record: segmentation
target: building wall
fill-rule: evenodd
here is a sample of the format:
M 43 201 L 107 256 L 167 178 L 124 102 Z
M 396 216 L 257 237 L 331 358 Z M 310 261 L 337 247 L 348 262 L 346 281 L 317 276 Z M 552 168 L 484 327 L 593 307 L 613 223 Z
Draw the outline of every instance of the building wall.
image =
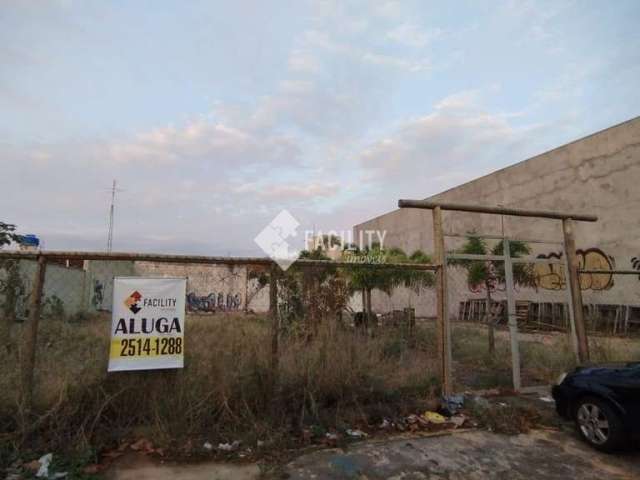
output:
M 578 223 L 575 230 L 577 248 L 582 251 L 587 266 L 601 268 L 633 269 L 640 266 L 634 259 L 640 256 L 640 123 L 639 117 L 433 196 L 428 200 L 535 209 L 544 209 L 596 214 L 600 219 L 595 223 Z M 505 235 L 515 238 L 548 240 L 556 244 L 531 244 L 535 254 L 549 255 L 560 252 L 562 236 L 560 221 L 445 212 L 443 216 L 445 232 L 459 234 L 471 232 L 500 235 L 504 228 Z M 354 226 L 354 236 L 361 230 L 387 230 L 385 245 L 400 247 L 409 252 L 419 248 L 429 253 L 433 251 L 431 211 L 402 208 Z M 585 302 L 601 303 L 640 304 L 640 282 L 637 276 L 601 276 L 582 278 Z M 521 297 L 540 297 L 541 293 L 561 301 L 567 297 L 553 285 L 563 275 L 545 274 L 551 267 L 539 266 L 540 283 L 538 292 L 522 292 Z M 447 250 L 458 248 L 464 239 L 448 239 Z M 464 292 L 469 296 L 478 296 L 470 292 Z M 454 287 L 460 282 L 454 278 Z
M 47 265 L 43 290 L 44 314 L 71 315 L 81 312 L 111 311 L 113 300 L 113 279 L 119 276 L 162 277 L 187 277 L 187 308 L 189 312 L 239 311 L 267 312 L 269 308 L 268 286 L 260 287 L 258 279 L 248 274 L 247 266 L 204 265 L 122 261 L 85 261 L 83 267 L 67 267 L 53 263 Z M 19 318 L 25 318 L 37 263 L 31 260 L 20 260 L 17 264 L 21 283 L 16 296 L 16 309 Z M 0 264 L 0 282 L 7 278 L 6 266 Z M 4 312 L 5 296 L 0 292 L 0 317 Z
M 204 313 L 217 310 L 230 311 L 240 311 L 251 310 L 257 312 L 266 312 L 269 308 L 268 288 L 260 288 L 257 280 L 252 278 L 248 275 L 250 270 L 247 266 L 182 264 L 174 264 L 151 262 L 135 262 L 135 274 L 140 276 L 187 277 L 187 300 L 186 304 L 189 311 Z
M 134 262 L 130 261 L 102 261 L 90 260 L 85 262 L 85 271 L 86 275 L 85 280 L 84 295 L 85 309 L 89 311 L 111 311 L 113 302 L 113 278 L 120 276 L 135 276 Z

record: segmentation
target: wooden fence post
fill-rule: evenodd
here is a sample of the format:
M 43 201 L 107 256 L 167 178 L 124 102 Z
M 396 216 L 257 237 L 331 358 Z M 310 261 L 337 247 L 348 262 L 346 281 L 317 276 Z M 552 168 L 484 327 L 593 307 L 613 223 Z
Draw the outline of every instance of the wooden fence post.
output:
M 512 379 L 513 387 L 516 392 L 521 390 L 521 371 L 519 347 L 518 332 L 518 326 L 516 310 L 515 294 L 513 274 L 513 266 L 510 251 L 510 241 L 504 237 L 503 242 L 503 248 L 505 279 L 507 299 L 507 312 L 508 326 L 510 334 L 510 345 L 512 364 Z
M 37 343 L 37 336 L 41 310 L 41 303 L 45 278 L 46 268 L 46 257 L 40 254 L 37 258 L 36 271 L 34 277 L 30 302 L 30 308 L 28 321 L 24 328 L 22 355 L 21 356 L 21 378 L 22 382 L 21 389 L 23 405 L 27 412 L 32 410 L 33 403 L 34 375 L 36 359 Z
M 435 259 L 435 263 L 440 266 L 436 274 L 437 304 L 437 317 L 436 326 L 437 350 L 439 366 L 442 382 L 442 392 L 445 396 L 451 394 L 452 387 L 451 382 L 450 345 L 450 332 L 449 319 L 447 305 L 447 273 L 445 257 L 444 235 L 442 221 L 442 213 L 440 207 L 436 207 L 432 210 L 433 226 L 433 232 Z
M 279 364 L 279 340 L 280 326 L 278 310 L 278 287 L 277 282 L 279 275 L 279 267 L 275 262 L 271 267 L 270 271 L 269 294 L 270 301 L 269 306 L 269 317 L 271 325 L 271 368 L 274 382 L 276 382 Z
M 583 302 L 579 275 L 578 271 L 579 267 L 576 251 L 573 222 L 572 218 L 567 218 L 562 220 L 563 231 L 564 235 L 564 245 L 567 257 L 568 276 L 572 302 L 575 328 L 578 346 L 578 356 L 581 363 L 586 363 L 589 359 L 589 349 L 584 317 Z

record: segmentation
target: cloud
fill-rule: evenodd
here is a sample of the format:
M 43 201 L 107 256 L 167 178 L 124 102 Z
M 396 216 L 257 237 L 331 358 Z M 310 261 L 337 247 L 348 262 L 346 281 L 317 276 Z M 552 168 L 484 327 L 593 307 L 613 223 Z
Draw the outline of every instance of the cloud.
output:
M 537 125 L 517 126 L 511 122 L 513 115 L 488 112 L 480 103 L 481 95 L 479 91 L 464 91 L 446 97 L 437 102 L 432 113 L 406 121 L 392 134 L 367 146 L 357 157 L 368 181 L 387 186 L 396 185 L 396 196 L 404 192 L 423 197 L 486 173 L 491 170 L 523 159 L 534 152 L 540 144 L 533 140 Z
M 337 182 L 296 182 L 288 184 L 265 185 L 260 183 L 245 184 L 236 188 L 235 192 L 243 194 L 250 193 L 261 199 L 285 202 L 292 201 L 302 202 L 327 200 L 330 197 L 338 192 L 339 186 Z
M 430 29 L 425 29 L 414 24 L 413 23 L 405 22 L 388 32 L 386 36 L 389 39 L 403 46 L 418 48 L 422 48 L 428 45 L 432 41 L 442 35 L 442 30 L 438 28 Z
M 430 69 L 430 61 L 425 58 L 414 58 L 403 55 L 393 55 L 368 48 L 359 47 L 357 43 L 348 43 L 345 41 L 335 39 L 327 32 L 315 30 L 309 30 L 304 33 L 304 43 L 310 47 L 327 51 L 335 55 L 341 55 L 347 57 L 351 60 L 381 66 L 394 68 L 410 72 L 418 72 Z
M 315 57 L 309 52 L 302 50 L 294 50 L 290 55 L 288 61 L 288 66 L 290 70 L 294 72 L 311 73 L 318 73 L 321 69 L 320 63 L 316 57 Z
M 290 165 L 296 164 L 300 154 L 300 149 L 290 137 L 272 134 L 263 134 L 201 119 L 197 119 L 179 128 L 168 126 L 137 134 L 133 138 L 110 144 L 102 161 L 116 165 L 131 164 L 141 164 L 152 166 L 186 164 L 194 162 L 210 162 L 220 166 L 230 166 L 241 168 L 260 163 L 286 163 Z
M 362 57 L 363 61 L 380 66 L 391 67 L 412 72 L 417 72 L 426 71 L 431 69 L 431 64 L 428 59 L 420 60 L 411 60 L 394 56 L 371 53 L 365 53 Z

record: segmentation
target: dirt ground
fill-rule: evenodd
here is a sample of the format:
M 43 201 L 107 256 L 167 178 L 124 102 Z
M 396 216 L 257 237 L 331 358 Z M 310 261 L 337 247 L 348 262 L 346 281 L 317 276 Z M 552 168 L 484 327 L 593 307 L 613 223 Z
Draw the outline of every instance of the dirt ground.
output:
M 388 438 L 374 439 L 351 444 L 343 448 L 322 449 L 302 454 L 282 465 L 258 464 L 203 463 L 190 465 L 165 463 L 161 464 L 147 457 L 128 457 L 116 463 L 106 474 L 106 480 L 161 480 L 294 479 L 304 480 L 353 479 L 364 480 L 399 479 L 471 479 L 557 479 L 578 478 L 588 480 L 640 478 L 640 444 L 633 445 L 626 451 L 611 455 L 597 452 L 578 439 L 571 423 L 563 420 L 556 414 L 552 403 L 543 400 L 549 393 L 544 391 L 512 397 L 498 397 L 490 399 L 494 406 L 504 402 L 515 405 L 536 407 L 540 428 L 516 435 L 497 434 L 486 430 L 456 430 L 437 433 L 403 434 Z
M 104 477 L 109 480 L 169 480 L 216 480 L 237 479 L 241 480 L 278 478 L 323 480 L 328 479 L 554 479 L 580 478 L 587 480 L 640 478 L 640 449 L 609 456 L 596 452 L 578 440 L 574 434 L 563 431 L 534 430 L 529 433 L 511 436 L 476 430 L 441 435 L 407 437 L 357 443 L 346 449 L 328 449 L 302 455 L 286 465 L 274 468 L 268 466 L 206 463 L 192 465 L 158 464 L 147 458 L 129 459 L 114 466 Z
M 614 478 L 640 478 L 640 452 L 614 456 L 598 454 L 567 433 L 536 430 L 530 433 L 513 436 L 499 435 L 484 431 L 473 431 L 435 437 L 396 440 L 377 443 L 364 443 L 354 447 L 347 452 L 336 450 L 324 451 L 300 457 L 287 466 L 286 471 L 291 479 L 441 479 L 561 479 L 572 478 L 591 479 Z

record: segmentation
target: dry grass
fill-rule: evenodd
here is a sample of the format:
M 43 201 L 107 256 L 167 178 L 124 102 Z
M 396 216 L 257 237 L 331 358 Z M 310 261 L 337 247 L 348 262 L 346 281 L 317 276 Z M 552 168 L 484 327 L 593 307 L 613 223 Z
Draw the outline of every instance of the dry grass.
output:
M 454 376 L 459 388 L 478 388 L 511 387 L 511 357 L 509 336 L 506 330 L 498 331 L 496 337 L 496 351 L 494 357 L 488 354 L 487 328 L 482 325 L 463 324 L 454 326 L 452 337 L 453 345 Z M 572 344 L 568 336 L 562 333 L 536 334 L 522 333 L 519 342 L 522 382 L 524 386 L 550 384 L 563 372 L 573 369 L 576 365 Z M 591 362 L 632 361 L 640 361 L 640 341 L 636 338 L 622 338 L 598 336 L 591 336 L 590 341 Z
M 107 373 L 109 318 L 98 318 L 79 323 L 44 320 L 39 332 L 34 415 L 24 419 L 19 403 L 18 352 L 0 352 L 0 423 L 5 461 L 18 449 L 95 451 L 112 445 L 131 432 L 145 435 L 159 445 L 169 445 L 188 438 L 206 438 L 212 442 L 242 439 L 248 442 L 258 439 L 275 442 L 297 435 L 305 425 L 342 426 L 353 422 L 370 420 L 392 410 L 416 408 L 416 404 L 435 394 L 433 337 L 423 330 L 410 338 L 398 331 L 387 330 L 370 337 L 332 324 L 324 326 L 311 341 L 295 336 L 282 337 L 278 385 L 275 389 L 269 365 L 271 344 L 268 322 L 259 316 L 250 317 L 217 315 L 210 317 L 189 317 L 187 321 L 185 369 L 178 371 L 160 371 Z
M 26 418 L 19 403 L 18 350 L 0 351 L 0 463 L 6 463 L 20 450 L 94 452 L 114 445 L 121 439 L 135 434 L 152 438 L 155 444 L 175 448 L 187 439 L 216 441 L 244 440 L 248 445 L 258 439 L 280 446 L 300 436 L 301 432 L 312 425 L 321 428 L 340 428 L 377 422 L 382 417 L 414 412 L 437 394 L 438 382 L 435 376 L 435 342 L 432 325 L 418 327 L 411 336 L 399 330 L 379 330 L 373 337 L 327 322 L 311 340 L 302 335 L 283 335 L 277 389 L 269 367 L 271 343 L 268 321 L 260 316 L 217 316 L 187 318 L 185 369 L 177 371 L 160 371 L 107 373 L 110 320 L 107 316 L 75 323 L 43 319 L 39 334 L 34 413 Z M 511 372 L 508 334 L 498 332 L 495 357 L 488 356 L 486 330 L 481 326 L 455 325 L 453 332 L 454 375 L 459 388 L 511 387 Z M 572 349 L 565 335 L 528 336 L 520 343 L 524 384 L 547 383 L 574 364 Z M 593 358 L 597 361 L 640 359 L 640 346 L 637 341 L 596 337 L 591 341 Z

